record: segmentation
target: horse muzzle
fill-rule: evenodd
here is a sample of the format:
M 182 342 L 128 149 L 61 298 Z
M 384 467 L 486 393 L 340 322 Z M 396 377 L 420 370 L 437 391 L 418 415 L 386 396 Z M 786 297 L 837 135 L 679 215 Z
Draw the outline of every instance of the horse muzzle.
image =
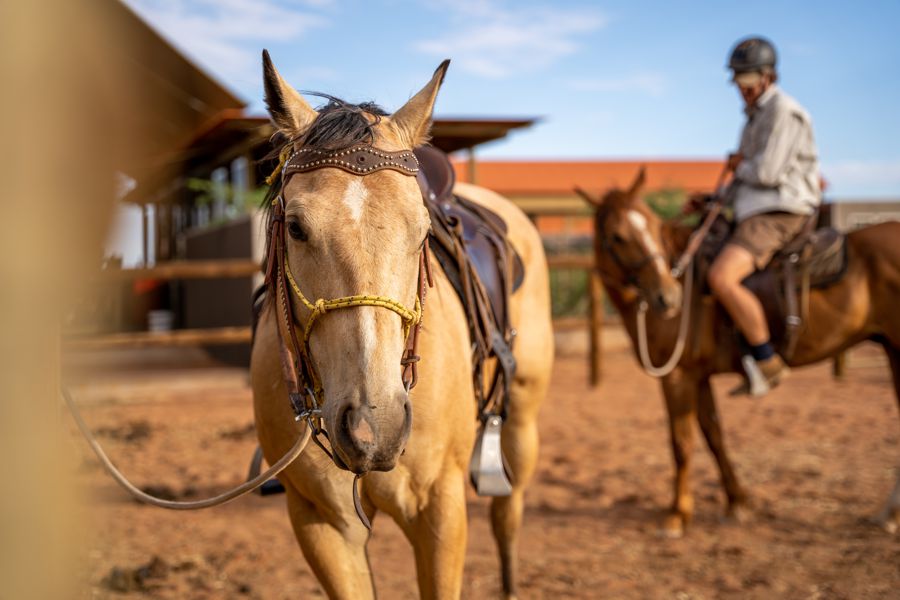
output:
M 411 405 L 405 391 L 402 396 L 383 403 L 374 403 L 362 402 L 357 405 L 349 405 L 338 412 L 334 425 L 329 428 L 333 433 L 331 438 L 335 461 L 338 466 L 357 474 L 362 474 L 372 471 L 389 471 L 394 468 L 407 443 L 412 423 Z
M 665 319 L 672 318 L 677 315 L 682 307 L 683 295 L 682 287 L 675 282 L 673 285 L 663 286 L 650 295 L 650 303 L 655 312 Z

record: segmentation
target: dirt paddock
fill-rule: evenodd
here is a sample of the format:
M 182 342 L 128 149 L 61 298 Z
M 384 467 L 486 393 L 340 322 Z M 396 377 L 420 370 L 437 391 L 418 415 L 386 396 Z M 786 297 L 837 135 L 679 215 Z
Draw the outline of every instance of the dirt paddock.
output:
M 876 347 L 861 347 L 850 354 L 846 379 L 835 382 L 826 364 L 798 371 L 779 390 L 762 400 L 724 397 L 737 379 L 725 376 L 715 381 L 727 444 L 741 480 L 752 494 L 754 509 L 744 524 L 722 522 L 723 499 L 715 466 L 698 433 L 692 478 L 696 504 L 695 520 L 684 539 L 663 539 L 656 534 L 660 518 L 670 499 L 673 472 L 663 403 L 656 382 L 642 373 L 623 343 L 606 349 L 603 385 L 590 389 L 583 355 L 560 356 L 555 366 L 554 382 L 541 419 L 542 446 L 538 472 L 529 492 L 521 546 L 521 598 L 900 598 L 900 535 L 892 536 L 864 520 L 878 511 L 894 483 L 900 450 L 900 423 L 886 363 Z M 85 519 L 83 561 L 91 598 L 231 598 L 296 599 L 323 596 L 293 537 L 282 496 L 253 496 L 203 512 L 172 512 L 137 504 L 119 490 L 73 433 L 72 454 L 81 487 L 92 497 Z M 169 352 L 116 354 L 109 373 L 94 372 L 74 386 L 92 426 L 116 462 L 139 486 L 182 499 L 210 495 L 243 478 L 255 444 L 250 393 L 243 370 L 210 365 L 192 353 L 174 363 Z M 376 519 L 369 549 L 380 598 L 417 598 L 412 552 L 398 528 L 384 516 Z M 499 595 L 499 575 L 485 500 L 470 493 L 468 546 L 463 597 L 481 599 Z

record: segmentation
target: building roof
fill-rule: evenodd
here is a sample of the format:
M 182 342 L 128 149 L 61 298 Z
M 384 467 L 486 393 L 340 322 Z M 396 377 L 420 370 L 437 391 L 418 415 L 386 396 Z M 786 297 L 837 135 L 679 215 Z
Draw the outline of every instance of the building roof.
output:
M 143 178 L 139 187 L 140 192 L 128 197 L 129 202 L 158 202 L 178 186 L 171 186 L 171 177 L 205 177 L 213 168 L 223 165 L 240 156 L 248 156 L 260 163 L 258 176 L 265 176 L 264 171 L 273 167 L 264 160 L 271 150 L 269 139 L 274 132 L 269 117 L 246 115 L 241 108 L 225 108 L 190 130 L 190 134 L 182 139 L 179 145 L 156 157 L 155 164 L 159 169 L 158 174 Z M 535 123 L 536 119 L 435 118 L 432 130 L 432 144 L 448 153 L 506 137 L 510 131 L 527 127 Z
M 477 162 L 475 177 L 477 184 L 509 196 L 568 196 L 573 194 L 573 189 L 576 185 L 590 192 L 603 192 L 614 187 L 624 188 L 631 184 L 641 167 L 646 167 L 647 182 L 645 187 L 646 191 L 669 190 L 680 190 L 688 193 L 711 191 L 722 168 L 722 162 L 718 160 L 597 160 L 591 161 L 483 160 Z M 469 181 L 469 163 L 458 160 L 455 164 L 457 175 L 461 181 Z
M 535 118 L 514 119 L 469 118 L 435 118 L 432 127 L 432 145 L 448 153 L 472 148 L 478 145 L 504 138 L 513 130 L 531 127 L 539 120 Z
M 134 122 L 140 126 L 139 138 L 148 156 L 155 157 L 183 146 L 186 135 L 224 110 L 241 109 L 246 105 L 243 101 L 174 48 L 170 43 L 121 2 L 111 2 L 110 6 L 111 18 L 114 27 L 128 37 L 131 43 L 122 46 L 118 54 L 110 59 L 126 62 L 140 89 L 133 92 L 139 93 L 145 106 L 153 106 L 153 111 L 141 115 Z
M 267 116 L 249 116 L 238 110 L 224 110 L 198 128 L 182 154 L 194 156 L 210 155 L 235 145 L 266 144 L 274 131 Z M 528 127 L 535 123 L 537 119 L 443 118 L 435 118 L 433 122 L 431 144 L 448 153 L 469 148 L 505 137 L 510 131 Z M 266 152 L 270 149 L 266 146 Z

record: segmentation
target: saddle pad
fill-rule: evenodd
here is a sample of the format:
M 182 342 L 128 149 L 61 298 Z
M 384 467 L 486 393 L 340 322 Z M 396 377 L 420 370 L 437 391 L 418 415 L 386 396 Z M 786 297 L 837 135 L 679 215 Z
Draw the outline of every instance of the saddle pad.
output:
M 834 284 L 841 280 L 847 268 L 847 248 L 845 235 L 830 227 L 820 229 L 813 233 L 811 241 L 812 249 L 808 264 L 811 287 L 826 287 Z

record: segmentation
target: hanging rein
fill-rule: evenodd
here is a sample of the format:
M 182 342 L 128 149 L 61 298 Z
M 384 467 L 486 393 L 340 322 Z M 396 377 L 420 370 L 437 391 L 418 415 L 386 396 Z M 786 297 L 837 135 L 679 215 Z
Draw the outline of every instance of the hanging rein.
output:
M 630 263 L 624 260 L 605 236 L 602 236 L 602 247 L 618 267 L 625 279 L 624 285 L 618 282 L 613 275 L 601 269 L 596 268 L 604 285 L 624 291 L 629 290 L 636 291 L 638 298 L 638 309 L 636 317 L 638 354 L 643 368 L 651 376 L 662 377 L 671 373 L 680 361 L 685 347 L 691 315 L 691 299 L 693 291 L 693 281 L 694 271 L 691 267 L 699 242 L 695 246 L 691 245 L 677 260 L 670 274 L 677 279 L 685 275 L 683 286 L 682 303 L 679 326 L 676 341 L 672 353 L 663 365 L 657 366 L 653 364 L 648 348 L 646 317 L 649 306 L 639 282 L 640 272 L 648 265 L 659 259 L 667 262 L 661 253 L 648 253 L 635 263 Z M 700 242 L 708 230 L 708 225 L 700 236 Z

